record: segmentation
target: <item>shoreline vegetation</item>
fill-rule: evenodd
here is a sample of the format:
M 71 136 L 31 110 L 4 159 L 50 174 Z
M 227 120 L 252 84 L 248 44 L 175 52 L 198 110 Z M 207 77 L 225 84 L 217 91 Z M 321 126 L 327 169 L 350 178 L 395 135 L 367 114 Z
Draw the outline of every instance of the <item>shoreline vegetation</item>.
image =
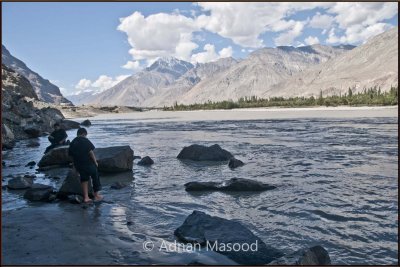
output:
M 338 95 L 326 96 L 324 97 L 321 90 L 318 99 L 313 96 L 307 98 L 305 97 L 292 97 L 288 98 L 280 97 L 273 97 L 266 99 L 254 96 L 241 98 L 237 101 L 232 101 L 232 100 L 217 102 L 208 101 L 207 103 L 199 104 L 193 104 L 187 105 L 174 103 L 174 105 L 169 107 L 165 106 L 161 109 L 164 111 L 183 111 L 200 110 L 231 109 L 250 108 L 273 107 L 293 108 L 302 107 L 313 107 L 324 106 L 328 107 L 345 106 L 357 107 L 360 106 L 393 106 L 398 105 L 398 86 L 394 87 L 392 86 L 389 91 L 382 92 L 381 88 L 375 87 L 367 89 L 357 93 L 353 93 L 354 89 L 349 88 L 346 94 L 336 96 Z

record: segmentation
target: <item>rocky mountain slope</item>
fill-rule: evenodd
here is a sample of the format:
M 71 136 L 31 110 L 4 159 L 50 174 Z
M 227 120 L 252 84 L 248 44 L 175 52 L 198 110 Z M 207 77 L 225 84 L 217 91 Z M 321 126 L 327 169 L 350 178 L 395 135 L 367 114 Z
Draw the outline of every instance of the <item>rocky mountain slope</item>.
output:
M 242 97 L 260 96 L 271 87 L 312 66 L 322 63 L 343 53 L 354 47 L 346 46 L 333 47 L 317 45 L 294 48 L 296 47 L 263 48 L 254 52 L 247 58 L 212 79 L 207 79 L 197 84 L 189 91 L 176 101 L 184 104 L 203 103 L 209 101 L 237 100 Z
M 388 31 L 374 37 L 369 40 L 364 44 L 350 51 L 332 59 L 320 65 L 318 65 L 294 76 L 292 78 L 277 84 L 263 94 L 263 97 L 278 96 L 282 96 L 286 97 L 293 96 L 319 96 L 321 90 L 324 95 L 342 94 L 347 92 L 349 87 L 356 92 L 375 86 L 380 87 L 382 91 L 387 91 L 392 86 L 398 86 L 398 26 Z
M 60 121 L 64 119 L 64 117 L 58 109 L 52 108 L 45 108 L 39 109 L 35 107 L 33 102 L 37 100 L 38 98 L 29 80 L 18 73 L 2 64 L 2 145 L 2 149 L 8 149 L 13 147 L 15 140 L 28 138 L 31 137 L 37 137 L 43 134 L 43 132 L 49 132 L 53 130 L 53 125 L 56 121 Z
M 50 103 L 61 104 L 65 104 L 72 105 L 72 103 L 62 95 L 58 87 L 42 77 L 37 73 L 31 70 L 25 63 L 11 55 L 4 45 L 2 45 L 2 64 L 12 69 L 28 79 L 37 95 L 39 100 Z
M 193 68 L 193 65 L 187 62 L 173 58 L 160 58 L 151 65 L 151 66 L 144 70 L 125 79 L 113 87 L 95 96 L 88 102 L 99 105 L 114 105 L 137 106 L 143 106 L 144 101 L 158 94 L 162 88 L 167 87 L 189 70 Z

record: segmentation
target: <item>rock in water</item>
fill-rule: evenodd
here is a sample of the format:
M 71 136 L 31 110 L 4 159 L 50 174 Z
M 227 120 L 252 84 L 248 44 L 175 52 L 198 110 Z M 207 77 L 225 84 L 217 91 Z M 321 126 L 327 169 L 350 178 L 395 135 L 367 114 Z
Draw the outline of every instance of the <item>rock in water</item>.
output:
M 223 149 L 217 144 L 211 145 L 213 146 L 208 147 L 201 145 L 200 145 L 195 144 L 188 147 L 184 147 L 177 157 L 179 159 L 185 159 L 197 161 L 226 161 L 232 158 L 233 156 L 231 153 Z
M 121 172 L 125 171 L 132 170 L 133 166 L 133 150 L 128 146 L 114 146 L 116 147 L 97 148 L 94 150 L 98 163 L 98 170 L 101 172 Z M 61 146 L 51 150 L 43 156 L 38 165 L 41 168 L 54 165 L 67 165 L 72 162 L 72 158 L 68 157 L 68 146 Z
M 178 228 L 174 232 L 178 239 L 184 242 L 191 243 L 198 243 L 206 247 L 210 250 L 220 253 L 240 264 L 253 265 L 259 265 L 266 264 L 284 255 L 280 251 L 265 244 L 261 239 L 256 236 L 248 229 L 238 222 L 208 215 L 203 212 L 197 211 L 193 211 L 193 213 L 187 217 L 183 224 Z
M 7 188 L 15 190 L 26 189 L 31 187 L 33 182 L 32 179 L 28 178 L 21 177 L 17 177 L 8 181 Z
M 15 145 L 15 138 L 14 134 L 10 128 L 5 124 L 2 123 L 1 137 L 2 149 L 12 149 Z
M 119 182 L 115 182 L 109 186 L 111 187 L 109 188 L 114 189 L 121 189 L 126 187 L 127 185 L 125 183 Z
M 244 163 L 242 161 L 235 158 L 231 158 L 229 161 L 228 166 L 233 169 L 234 168 L 240 167 L 244 165 Z
M 76 129 L 80 128 L 80 124 L 77 122 L 70 120 L 65 120 L 65 119 L 61 121 L 60 124 L 61 127 L 66 130 L 75 129 Z
M 91 121 L 87 119 L 88 120 L 84 120 L 81 124 L 82 125 L 88 127 L 86 126 L 91 126 Z
M 305 249 L 302 249 L 273 261 L 274 262 L 268 263 L 271 265 L 330 265 L 331 263 L 330 257 L 328 252 L 321 246 L 318 245 L 313 247 Z
M 27 145 L 27 147 L 36 147 L 40 146 L 40 143 L 38 141 L 34 140 L 35 141 L 30 141 Z
M 263 191 L 275 189 L 277 187 L 257 181 L 241 178 L 231 178 L 230 180 L 222 182 L 189 182 L 184 185 L 186 191 Z
M 35 138 L 39 137 L 42 133 L 38 126 L 32 125 L 24 127 L 24 129 L 23 129 L 25 133 L 29 135 L 31 137 Z
M 154 161 L 148 156 L 147 156 L 143 158 L 136 164 L 139 165 L 144 166 L 148 166 L 154 164 Z
M 72 162 L 72 160 L 69 156 L 68 154 L 68 150 L 69 146 L 61 146 L 53 149 L 46 153 L 39 162 L 37 166 L 42 167 L 54 165 L 67 165 Z
M 53 192 L 53 187 L 48 185 L 38 184 L 33 184 L 32 187 L 25 192 L 24 197 L 25 198 L 31 201 L 48 201 L 52 192 Z
M 61 187 L 58 192 L 57 196 L 63 199 L 68 198 L 69 195 L 78 195 L 83 196 L 83 193 L 80 180 L 79 174 L 78 172 L 74 170 L 70 170 L 67 175 Z M 93 190 L 92 185 L 89 181 L 89 195 L 93 196 Z
M 102 172 L 121 172 L 125 171 L 132 170 L 133 166 L 133 159 L 134 153 L 130 146 L 114 146 L 116 147 L 99 148 L 95 148 L 94 152 L 98 162 L 98 170 Z
M 31 161 L 25 165 L 25 167 L 34 166 L 36 165 L 36 162 L 35 161 Z

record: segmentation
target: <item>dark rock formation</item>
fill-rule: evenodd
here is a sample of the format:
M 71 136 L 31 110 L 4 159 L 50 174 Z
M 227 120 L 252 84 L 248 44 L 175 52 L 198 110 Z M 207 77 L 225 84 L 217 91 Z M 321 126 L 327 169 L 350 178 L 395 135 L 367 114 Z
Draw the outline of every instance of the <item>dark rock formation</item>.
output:
M 269 263 L 271 265 L 330 265 L 331 263 L 329 254 L 323 247 L 318 245 L 307 249 L 302 249 L 288 255 L 282 257 Z
M 8 189 L 17 190 L 26 189 L 31 187 L 33 183 L 33 180 L 29 178 L 21 177 L 16 177 L 9 180 L 7 186 Z
M 53 192 L 53 187 L 48 185 L 38 184 L 33 184 L 32 187 L 25 192 L 24 197 L 25 198 L 31 201 L 48 201 L 52 192 Z
M 143 158 L 136 164 L 139 165 L 144 166 L 148 166 L 154 164 L 154 161 L 148 156 L 147 156 Z
M 26 167 L 31 166 L 35 166 L 36 164 L 36 162 L 35 161 L 31 161 L 29 162 L 24 166 Z
M 180 241 L 191 243 L 198 243 L 205 246 L 209 249 L 222 254 L 240 264 L 253 265 L 258 265 L 267 264 L 283 255 L 280 251 L 265 244 L 261 239 L 256 236 L 248 229 L 239 222 L 229 220 L 218 217 L 211 216 L 199 211 L 195 211 L 189 215 L 181 226 L 176 229 L 174 233 Z M 227 249 L 230 245 L 231 250 Z
M 233 169 L 239 167 L 243 166 L 245 164 L 242 161 L 235 158 L 231 158 L 229 161 L 228 166 Z
M 195 145 L 191 145 L 188 147 L 184 147 L 177 157 L 179 159 L 185 159 L 197 161 L 226 161 L 232 158 L 233 156 L 231 153 L 223 149 L 218 145 L 216 144 L 209 147 L 208 147 L 201 145 L 193 144 Z
M 36 138 L 40 136 L 41 136 L 42 132 L 38 125 L 28 125 L 23 128 L 23 129 L 26 134 L 30 137 Z
M 88 120 L 85 120 L 80 124 L 87 127 L 92 125 L 90 124 L 92 124 L 90 120 L 86 119 Z
M 186 191 L 263 191 L 275 189 L 277 187 L 267 184 L 261 182 L 248 179 L 238 178 L 233 178 L 229 180 L 222 182 L 191 182 L 184 184 Z

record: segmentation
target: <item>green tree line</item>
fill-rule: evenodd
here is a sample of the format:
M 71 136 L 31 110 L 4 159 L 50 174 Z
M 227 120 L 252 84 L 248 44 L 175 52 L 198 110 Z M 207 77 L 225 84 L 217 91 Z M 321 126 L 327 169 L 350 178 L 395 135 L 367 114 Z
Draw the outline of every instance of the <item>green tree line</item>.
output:
M 355 93 L 355 89 L 349 88 L 346 94 L 340 95 L 324 96 L 321 90 L 317 99 L 313 96 L 309 97 L 295 97 L 285 98 L 281 97 L 261 98 L 254 96 L 241 98 L 237 101 L 228 100 L 228 101 L 215 102 L 209 101 L 205 103 L 199 104 L 184 105 L 175 103 L 173 106 L 163 108 L 163 110 L 170 111 L 201 110 L 224 109 L 246 108 L 267 107 L 303 107 L 326 106 L 339 106 L 343 105 L 348 106 L 379 106 L 398 105 L 398 86 L 394 87 L 392 86 L 390 90 L 382 92 L 380 87 L 372 87 Z

